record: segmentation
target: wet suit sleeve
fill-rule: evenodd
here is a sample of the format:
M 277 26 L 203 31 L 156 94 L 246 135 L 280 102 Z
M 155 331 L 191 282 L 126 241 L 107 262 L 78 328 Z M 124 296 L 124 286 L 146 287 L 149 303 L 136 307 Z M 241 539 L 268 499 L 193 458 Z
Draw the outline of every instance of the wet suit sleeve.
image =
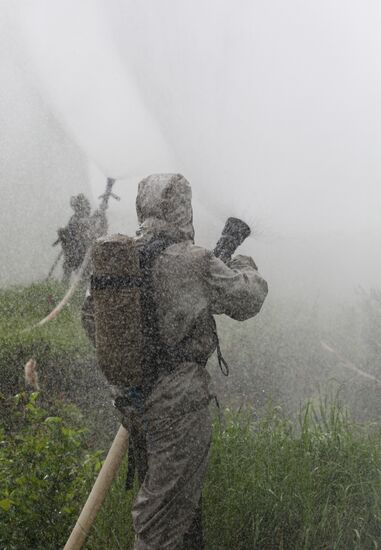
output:
M 242 321 L 250 318 L 256 315 L 260 310 L 268 292 L 268 287 L 266 282 L 260 275 L 252 258 L 247 256 L 238 255 L 231 260 L 227 265 L 218 258 L 211 256 L 210 261 L 210 267 L 208 275 L 208 285 L 211 295 L 211 314 L 225 314 L 234 319 Z

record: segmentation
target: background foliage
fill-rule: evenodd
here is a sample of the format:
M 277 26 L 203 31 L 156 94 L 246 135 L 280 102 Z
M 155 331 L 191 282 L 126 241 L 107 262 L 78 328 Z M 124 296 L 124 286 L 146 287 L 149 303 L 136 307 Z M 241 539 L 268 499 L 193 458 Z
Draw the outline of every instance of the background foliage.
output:
M 257 318 L 240 325 L 222 317 L 218 323 L 222 348 L 231 367 L 231 377 L 221 377 L 214 359 L 210 363 L 212 378 L 226 410 L 222 425 L 216 420 L 210 466 L 204 492 L 204 518 L 207 549 L 370 549 L 379 547 L 381 538 L 381 440 L 379 426 L 381 412 L 380 385 L 348 368 L 354 366 L 378 378 L 380 361 L 381 298 L 379 292 L 359 290 L 353 302 L 328 310 L 315 302 L 269 302 Z M 24 288 L 15 287 L 0 292 L 0 547 L 9 550 L 55 549 L 63 546 L 99 469 L 102 455 L 98 449 L 106 449 L 116 431 L 118 420 L 111 406 L 105 382 L 95 366 L 95 356 L 79 323 L 82 288 L 59 318 L 41 329 L 23 331 L 48 313 L 64 293 L 62 285 L 44 283 Z M 124 487 L 126 468 L 125 463 L 92 530 L 86 546 L 89 550 L 132 548 L 133 534 L 130 513 L 133 493 L 126 493 Z M 24 393 L 23 366 L 31 356 L 38 361 L 41 393 Z M 337 390 L 341 403 L 319 400 L 319 386 L 325 391 Z M 299 412 L 299 403 L 306 400 L 310 403 Z M 322 343 L 327 343 L 334 352 L 328 352 Z M 347 408 L 356 422 L 349 421 Z
M 5 550 L 52 549 L 63 547 L 70 527 L 78 515 L 80 503 L 84 498 L 101 464 L 100 452 L 95 451 L 89 447 L 86 430 L 80 427 L 84 420 L 75 409 L 46 403 L 51 410 L 41 407 L 39 403 L 39 395 L 23 393 L 11 398 L 1 398 L 2 425 L 0 433 L 0 547 Z
M 203 494 L 205 539 L 207 550 L 271 550 L 275 549 L 312 550 L 330 549 L 345 550 L 369 550 L 379 548 L 381 535 L 381 436 L 379 428 L 364 428 L 351 422 L 341 404 L 336 400 L 320 400 L 314 405 L 310 403 L 301 410 L 296 424 L 284 418 L 279 407 L 269 407 L 261 419 L 256 421 L 248 411 L 239 413 L 225 411 L 222 424 L 215 420 L 211 458 Z M 133 538 L 130 510 L 133 495 L 124 490 L 125 466 L 114 485 L 99 516 L 86 546 L 90 550 L 132 548 Z

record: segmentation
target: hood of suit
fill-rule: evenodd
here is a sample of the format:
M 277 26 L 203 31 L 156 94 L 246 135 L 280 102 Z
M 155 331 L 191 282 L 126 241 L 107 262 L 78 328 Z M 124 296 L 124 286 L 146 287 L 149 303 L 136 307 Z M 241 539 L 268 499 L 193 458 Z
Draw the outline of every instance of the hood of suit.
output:
M 164 236 L 175 242 L 194 241 L 194 234 L 191 185 L 182 174 L 154 174 L 145 178 L 139 183 L 136 204 L 136 208 L 139 225 L 138 235 L 141 239 L 148 240 Z

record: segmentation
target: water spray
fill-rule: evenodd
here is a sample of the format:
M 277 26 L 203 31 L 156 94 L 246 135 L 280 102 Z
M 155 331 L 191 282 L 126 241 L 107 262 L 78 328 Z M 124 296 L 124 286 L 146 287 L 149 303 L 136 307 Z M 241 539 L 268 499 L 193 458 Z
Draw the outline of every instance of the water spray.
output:
M 91 257 L 91 245 L 87 251 L 80 267 L 78 271 L 75 275 L 74 280 L 64 296 L 59 303 L 47 316 L 31 327 L 23 330 L 23 332 L 31 330 L 44 325 L 48 322 L 51 321 L 57 317 L 68 303 L 81 281 L 85 273 Z M 103 216 L 107 210 L 110 197 L 111 197 L 119 201 L 120 197 L 111 192 L 116 180 L 111 177 L 107 178 L 106 189 L 104 193 L 98 198 L 102 200 L 99 207 L 95 214 L 97 215 L 96 224 L 97 222 L 96 230 L 102 231 L 102 222 Z M 54 268 L 57 264 L 62 254 L 61 252 L 55 261 L 48 276 L 50 276 Z

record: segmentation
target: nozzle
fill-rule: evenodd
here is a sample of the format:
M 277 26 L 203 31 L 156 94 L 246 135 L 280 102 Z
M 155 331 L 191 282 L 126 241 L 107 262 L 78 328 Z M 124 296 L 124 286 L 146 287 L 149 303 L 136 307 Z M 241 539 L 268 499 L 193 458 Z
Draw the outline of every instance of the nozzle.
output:
M 226 263 L 226 262 L 230 260 L 235 251 L 251 233 L 250 227 L 243 221 L 237 218 L 229 217 L 226 222 L 222 232 L 222 234 L 214 250 L 214 255 Z

